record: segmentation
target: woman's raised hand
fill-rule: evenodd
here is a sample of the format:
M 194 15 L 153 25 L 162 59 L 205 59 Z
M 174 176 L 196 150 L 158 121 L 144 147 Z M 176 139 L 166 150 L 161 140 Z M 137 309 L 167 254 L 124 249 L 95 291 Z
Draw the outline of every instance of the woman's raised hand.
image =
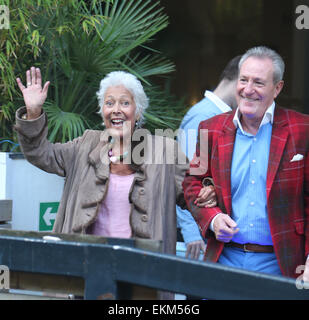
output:
M 42 80 L 41 73 L 39 68 L 31 67 L 31 69 L 26 71 L 26 88 L 22 83 L 20 78 L 16 79 L 18 85 L 23 95 L 24 100 L 27 111 L 27 119 L 29 120 L 38 118 L 41 115 L 42 107 L 47 97 L 48 88 L 50 83 L 48 80 L 45 84 L 42 90 Z

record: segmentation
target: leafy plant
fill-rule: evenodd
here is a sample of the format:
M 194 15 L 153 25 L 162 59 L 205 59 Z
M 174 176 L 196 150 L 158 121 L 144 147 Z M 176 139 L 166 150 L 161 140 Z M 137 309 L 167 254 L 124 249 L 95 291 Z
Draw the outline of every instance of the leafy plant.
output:
M 100 80 L 109 72 L 115 70 L 124 70 L 133 73 L 142 81 L 150 99 L 150 107 L 145 117 L 147 121 L 145 126 L 151 130 L 155 127 L 176 129 L 181 119 L 183 104 L 168 93 L 152 85 L 152 77 L 166 75 L 174 70 L 174 64 L 163 57 L 161 53 L 149 47 L 152 37 L 168 25 L 168 19 L 158 1 L 144 0 L 93 0 L 89 1 L 77 0 L 20 0 L 3 1 L 10 9 L 10 30 L 0 30 L 0 70 L 1 74 L 0 91 L 0 120 L 2 140 L 9 139 L 16 141 L 12 128 L 15 110 L 22 105 L 22 98 L 14 80 L 18 76 L 24 77 L 25 71 L 32 65 L 40 67 L 45 81 L 51 80 L 47 101 L 44 107 L 49 119 L 49 140 L 54 142 L 59 141 L 64 142 L 82 134 L 86 128 L 101 129 L 101 118 L 97 113 L 98 109 L 96 94 Z M 9 147 L 3 143 L 2 150 Z

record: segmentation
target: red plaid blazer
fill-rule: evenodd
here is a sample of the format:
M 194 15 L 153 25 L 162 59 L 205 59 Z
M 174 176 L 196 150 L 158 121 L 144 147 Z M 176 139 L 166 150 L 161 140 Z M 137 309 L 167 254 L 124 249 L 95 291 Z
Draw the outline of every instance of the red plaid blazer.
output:
M 309 157 L 308 153 L 309 147 L 309 116 L 290 110 L 281 108 L 277 106 L 275 110 L 270 149 L 267 178 L 267 205 L 270 228 L 275 252 L 282 274 L 289 277 L 298 277 L 295 271 L 298 265 L 303 265 L 309 252 Z M 207 248 L 204 260 L 216 262 L 221 254 L 224 244 L 216 240 L 214 234 L 209 228 L 212 218 L 218 213 L 222 212 L 231 215 L 232 208 L 231 201 L 231 165 L 236 129 L 233 120 L 235 111 L 231 111 L 201 122 L 199 126 L 199 136 L 196 149 L 196 153 L 190 164 L 191 169 L 204 165 L 206 173 L 199 175 L 193 175 L 188 171 L 183 183 L 185 197 L 188 207 L 198 224 L 203 236 L 208 238 Z M 202 186 L 201 182 L 203 178 L 208 176 L 213 178 L 217 196 L 218 206 L 213 208 L 198 208 L 193 204 Z M 207 141 L 208 137 L 208 147 L 202 152 L 200 146 L 201 141 Z M 303 155 L 303 159 L 291 162 L 292 157 L 298 154 Z

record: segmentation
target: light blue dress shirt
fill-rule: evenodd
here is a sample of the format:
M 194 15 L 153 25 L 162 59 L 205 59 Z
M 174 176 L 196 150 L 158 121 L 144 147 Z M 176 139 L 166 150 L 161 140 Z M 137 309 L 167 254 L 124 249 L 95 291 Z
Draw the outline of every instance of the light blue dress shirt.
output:
M 231 173 L 232 218 L 237 224 L 240 231 L 233 236 L 232 242 L 240 243 L 254 243 L 262 245 L 273 245 L 268 219 L 266 189 L 267 171 L 275 103 L 273 103 L 267 110 L 263 118 L 258 131 L 255 136 L 244 131 L 240 122 L 237 110 L 233 121 L 237 128 L 232 160 Z M 274 253 L 257 253 L 245 252 L 240 249 L 232 247 L 224 247 L 218 262 L 222 264 L 254 271 L 280 275 L 281 273 L 276 257 Z
M 232 241 L 239 243 L 256 243 L 262 245 L 272 245 L 272 241 L 268 219 L 267 209 L 266 188 L 267 171 L 274 113 L 275 104 L 274 101 L 266 111 L 260 125 L 257 133 L 255 136 L 244 131 L 239 118 L 239 110 L 236 111 L 233 121 L 237 128 L 232 161 L 231 172 L 232 215 L 232 219 L 237 223 L 239 229 L 238 233 L 234 235 Z
M 232 241 L 239 243 L 255 243 L 263 245 L 272 245 L 272 242 L 268 220 L 266 202 L 266 182 L 270 144 L 272 129 L 272 124 L 269 122 L 261 127 L 255 137 L 251 134 L 244 132 L 239 128 L 237 129 L 234 147 L 231 170 L 232 217 L 237 224 L 240 231 L 234 235 Z

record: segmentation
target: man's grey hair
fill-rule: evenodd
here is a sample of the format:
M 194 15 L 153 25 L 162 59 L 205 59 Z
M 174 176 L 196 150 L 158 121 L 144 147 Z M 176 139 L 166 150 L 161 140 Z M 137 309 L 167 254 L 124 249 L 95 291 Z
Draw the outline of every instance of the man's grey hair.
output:
M 102 113 L 102 109 L 104 104 L 104 98 L 106 90 L 110 87 L 115 86 L 123 85 L 132 95 L 136 106 L 136 116 L 138 120 L 136 124 L 137 127 L 141 127 L 144 121 L 144 115 L 143 115 L 149 104 L 149 100 L 145 93 L 142 85 L 140 81 L 132 74 L 127 72 L 121 71 L 113 71 L 106 75 L 100 82 L 100 87 L 96 94 L 97 96 L 100 109 L 99 113 Z
M 273 80 L 274 84 L 276 84 L 283 79 L 283 77 L 285 69 L 285 64 L 281 56 L 275 51 L 267 47 L 263 46 L 257 46 L 259 47 L 254 47 L 248 50 L 242 57 L 239 62 L 239 69 L 240 69 L 243 63 L 250 57 L 254 57 L 262 59 L 269 58 L 272 62 L 274 67 Z

